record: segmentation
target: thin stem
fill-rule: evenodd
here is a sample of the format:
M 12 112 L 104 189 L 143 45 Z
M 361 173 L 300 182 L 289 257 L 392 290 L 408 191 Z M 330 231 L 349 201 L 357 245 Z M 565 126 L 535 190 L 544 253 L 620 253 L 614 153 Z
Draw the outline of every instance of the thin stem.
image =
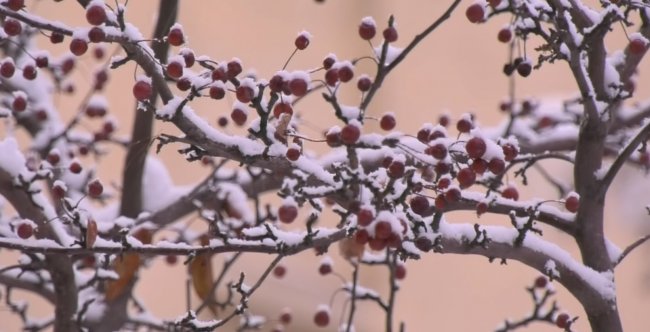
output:
M 346 328 L 346 332 L 352 331 L 353 320 L 356 308 L 356 290 L 358 282 L 358 278 L 359 264 L 357 263 L 353 263 L 353 268 L 354 266 L 352 277 L 352 285 L 350 303 L 350 309 Z

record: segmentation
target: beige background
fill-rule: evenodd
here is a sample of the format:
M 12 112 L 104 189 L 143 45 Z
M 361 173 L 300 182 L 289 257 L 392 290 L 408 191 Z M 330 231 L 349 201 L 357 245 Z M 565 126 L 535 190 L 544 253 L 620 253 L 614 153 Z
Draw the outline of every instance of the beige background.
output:
M 293 38 L 304 28 L 315 36 L 308 49 L 297 54 L 288 69 L 316 68 L 330 51 L 341 60 L 369 54 L 369 45 L 359 39 L 356 31 L 361 18 L 370 15 L 383 27 L 390 13 L 395 15 L 400 38 L 396 45 L 402 46 L 440 15 L 451 1 L 344 1 L 329 1 L 321 5 L 308 0 L 246 1 L 187 1 L 183 2 L 179 20 L 189 36 L 189 47 L 216 60 L 242 59 L 245 70 L 253 69 L 262 77 L 267 78 L 280 68 L 293 49 Z M 435 122 L 441 111 L 453 113 L 475 112 L 482 125 L 494 125 L 501 121 L 497 105 L 507 92 L 507 79 L 500 72 L 507 55 L 507 47 L 495 41 L 497 30 L 510 19 L 501 17 L 482 25 L 471 25 L 464 17 L 465 2 L 448 22 L 432 35 L 388 78 L 382 91 L 370 107 L 371 115 L 391 111 L 398 113 L 398 128 L 405 132 L 414 132 L 423 122 Z M 539 274 L 515 262 L 503 266 L 488 263 L 485 258 L 430 255 L 420 261 L 408 261 L 408 276 L 397 298 L 396 321 L 406 321 L 407 331 L 491 331 L 507 317 L 517 318 L 528 313 L 532 307 L 524 289 Z M 292 307 L 299 322 L 290 324 L 288 331 L 315 331 L 311 319 L 316 306 L 328 301 L 340 282 L 335 276 L 321 277 L 317 274 L 318 259 L 308 254 L 287 259 L 288 274 L 283 280 L 270 279 L 252 301 L 253 312 L 275 317 L 284 306 Z M 649 324 L 648 249 L 633 253 L 616 273 L 622 317 L 627 331 L 646 331 Z M 181 266 L 169 267 L 158 259 L 142 276 L 137 293 L 153 312 L 164 318 L 174 318 L 185 309 L 185 269 Z M 643 208 L 647 200 L 621 207 L 619 197 L 647 197 L 647 183 L 623 179 L 614 187 L 608 207 L 608 228 L 613 232 L 612 239 L 621 247 L 638 237 L 639 229 L 631 220 L 647 220 Z M 517 79 L 518 96 L 536 96 L 552 98 L 571 96 L 575 86 L 564 63 L 535 70 L 527 80 Z M 111 110 L 121 123 L 120 134 L 129 134 L 133 109 L 131 88 L 134 66 L 129 65 L 111 73 L 113 83 L 108 90 Z M 331 111 L 318 96 L 311 96 L 297 109 L 311 124 L 302 133 L 315 138 L 334 121 Z M 61 4 L 39 1 L 32 10 L 54 20 L 65 21 L 72 25 L 84 25 L 83 12 L 73 0 Z M 188 165 L 171 147 L 161 154 L 178 184 L 197 182 L 206 171 L 198 165 Z M 127 20 L 139 27 L 149 37 L 155 20 L 157 0 L 132 1 L 128 5 Z M 357 331 L 382 331 L 383 316 L 373 303 L 360 304 L 357 321 Z M 233 98 L 219 103 L 196 102 L 194 108 L 212 121 L 228 113 Z M 580 316 L 577 325 L 579 331 L 587 331 L 586 318 L 577 303 L 558 285 L 558 303 L 572 314 Z M 362 270 L 362 284 L 385 293 L 387 283 L 385 272 L 377 267 Z M 100 168 L 102 178 L 118 182 L 123 153 L 113 148 L 114 156 Z M 76 76 L 82 96 L 96 63 L 86 58 Z M 250 255 L 243 261 L 253 277 L 259 274 L 271 257 Z M 17 320 L 0 305 L 0 331 L 15 331 Z M 67 118 L 71 115 L 81 97 L 60 97 L 56 99 Z M 537 197 L 554 194 L 548 187 L 536 186 L 525 190 L 524 197 Z M 617 26 L 609 43 L 612 50 L 626 44 L 623 33 Z M 344 94 L 343 102 L 351 104 L 358 102 L 358 95 L 351 86 Z M 564 242 L 573 253 L 576 247 L 556 232 L 546 231 L 546 237 Z M 335 324 L 342 310 L 342 293 L 335 297 Z M 554 326 L 534 325 L 525 331 L 558 331 Z M 638 83 L 639 95 L 647 97 L 648 77 Z M 32 312 L 41 317 L 51 313 L 51 308 L 39 306 Z M 336 270 L 347 277 L 350 269 L 337 259 Z M 450 219 L 473 221 L 471 213 L 452 215 Z M 553 170 L 570 180 L 567 170 L 553 165 Z M 4 263 L 14 258 L 3 250 L 0 259 Z M 58 55 L 68 46 L 58 45 L 51 50 Z M 157 126 L 156 132 L 174 132 L 170 127 Z M 504 218 L 487 218 L 489 222 L 508 223 Z M 644 74 L 649 68 L 647 58 L 639 69 Z M 630 170 L 627 175 L 643 176 L 642 172 Z M 372 67 L 361 65 L 362 70 L 372 73 Z M 39 303 L 32 297 L 26 297 L 30 302 Z M 377 130 L 372 124 L 366 131 Z M 92 128 L 96 123 L 83 123 Z M 235 273 L 244 267 L 237 265 Z

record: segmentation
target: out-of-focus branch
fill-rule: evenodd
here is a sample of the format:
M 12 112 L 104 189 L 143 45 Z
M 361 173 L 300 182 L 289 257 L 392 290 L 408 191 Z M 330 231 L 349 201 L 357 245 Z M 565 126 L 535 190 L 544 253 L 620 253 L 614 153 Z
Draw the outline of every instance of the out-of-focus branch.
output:
M 56 300 L 56 295 L 51 289 L 40 283 L 29 281 L 22 278 L 18 278 L 5 274 L 0 274 L 0 283 L 9 287 L 28 291 L 40 296 L 52 304 L 55 304 Z

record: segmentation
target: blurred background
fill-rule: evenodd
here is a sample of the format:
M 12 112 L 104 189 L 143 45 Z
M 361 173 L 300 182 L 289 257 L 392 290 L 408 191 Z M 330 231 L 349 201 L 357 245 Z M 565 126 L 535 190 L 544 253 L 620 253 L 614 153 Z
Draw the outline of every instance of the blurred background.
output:
M 357 27 L 364 16 L 374 16 L 380 34 L 391 14 L 395 16 L 399 37 L 396 46 L 403 47 L 444 12 L 452 1 L 327 0 L 323 2 L 287 0 L 265 1 L 241 0 L 237 1 L 181 1 L 179 21 L 188 36 L 187 45 L 198 55 L 207 55 L 216 60 L 241 59 L 245 70 L 267 79 L 280 69 L 294 49 L 293 40 L 300 31 L 307 29 L 313 36 L 310 46 L 294 56 L 287 70 L 319 68 L 325 55 L 333 52 L 341 61 L 373 54 L 370 45 L 358 37 Z M 482 127 L 496 125 L 506 119 L 497 106 L 508 94 L 508 79 L 501 71 L 508 58 L 508 46 L 497 41 L 497 33 L 511 18 L 503 16 L 479 25 L 469 23 L 463 14 L 470 1 L 461 4 L 452 17 L 428 38 L 389 76 L 369 110 L 369 114 L 379 116 L 385 112 L 396 112 L 398 130 L 413 134 L 425 122 L 437 122 L 439 114 L 448 113 L 456 120 L 461 113 L 473 112 Z M 531 285 L 539 273 L 513 261 L 504 266 L 481 257 L 445 255 L 427 255 L 421 261 L 407 261 L 407 276 L 397 296 L 395 322 L 405 321 L 407 331 L 492 331 L 507 318 L 518 319 L 530 313 L 533 305 L 525 288 Z M 252 313 L 266 316 L 271 320 L 263 330 L 271 330 L 284 307 L 292 308 L 294 320 L 285 331 L 335 330 L 344 312 L 344 295 L 337 291 L 342 281 L 333 275 L 322 277 L 317 273 L 320 259 L 310 252 L 283 260 L 288 273 L 281 279 L 271 277 L 251 300 Z M 649 183 L 643 171 L 629 168 L 625 170 L 612 189 L 607 206 L 607 228 L 613 242 L 623 248 L 649 229 L 646 210 Z M 182 264 L 170 265 L 159 258 L 151 261 L 150 268 L 142 270 L 136 293 L 145 305 L 160 318 L 173 319 L 185 311 L 187 269 Z M 620 310 L 626 331 L 646 331 L 650 324 L 649 249 L 643 248 L 630 255 L 616 271 Z M 565 63 L 543 66 L 525 79 L 516 77 L 517 98 L 533 96 L 541 100 L 557 100 L 575 96 L 575 85 Z M 118 121 L 120 135 L 130 134 L 134 109 L 131 87 L 136 69 L 132 63 L 111 72 L 106 92 L 111 113 Z M 301 134 L 319 139 L 323 131 L 336 123 L 332 109 L 315 93 L 298 105 L 297 110 L 306 121 Z M 73 26 L 85 26 L 84 12 L 76 2 L 28 1 L 28 11 Z M 55 98 L 64 120 L 73 115 L 92 80 L 92 73 L 99 64 L 86 54 L 73 78 L 79 93 Z M 175 184 L 182 185 L 196 183 L 209 171 L 198 163 L 188 164 L 170 145 L 157 156 L 167 165 Z M 144 36 L 151 36 L 157 13 L 158 1 L 128 1 L 126 19 L 140 29 Z M 361 303 L 357 310 L 356 331 L 383 331 L 384 320 L 381 310 L 374 303 Z M 119 185 L 125 151 L 111 147 L 98 172 L 104 182 Z M 223 102 L 199 101 L 192 104 L 195 110 L 215 125 L 218 117 L 229 115 L 234 97 L 230 93 Z M 233 268 L 232 279 L 244 270 L 253 278 L 258 277 L 271 260 L 270 256 L 248 254 Z M 575 325 L 578 331 L 589 331 L 588 324 L 579 304 L 560 286 L 556 284 L 558 305 L 566 312 L 580 317 Z M 387 294 L 388 282 L 386 269 L 370 267 L 361 269 L 360 284 Z M 531 173 L 532 187 L 519 186 L 523 198 L 538 197 L 556 198 L 555 189 L 542 183 L 540 177 Z M 311 323 L 318 304 L 331 302 L 333 317 L 330 328 L 318 329 Z M 20 323 L 5 306 L 0 305 L 0 331 L 18 331 Z M 638 98 L 648 97 L 650 79 L 643 76 L 650 67 L 647 57 L 640 67 L 641 77 L 637 85 Z M 34 296 L 23 295 L 33 305 L 29 312 L 37 317 L 47 317 L 53 310 Z M 624 32 L 617 26 L 607 39 L 609 50 L 622 49 L 627 43 Z M 335 259 L 335 272 L 349 279 L 352 270 L 332 246 L 329 254 Z M 546 230 L 544 237 L 559 242 L 577 257 L 577 249 L 571 241 L 553 230 Z M 344 104 L 358 104 L 360 95 L 351 83 L 340 98 Z M 544 164 L 559 177 L 571 182 L 571 171 L 563 165 Z M 56 56 L 67 52 L 67 43 L 52 46 L 44 39 L 39 42 Z M 449 220 L 475 222 L 475 213 L 455 213 L 447 215 Z M 354 73 L 374 75 L 373 63 L 362 61 Z M 481 217 L 480 222 L 510 224 L 506 217 Z M 555 326 L 536 324 L 525 331 L 559 331 Z M 3 250 L 0 254 L 0 263 L 15 261 L 16 256 Z M 157 123 L 155 133 L 178 133 L 173 128 Z M 314 152 L 326 152 L 325 144 L 309 144 Z M 369 121 L 363 132 L 379 131 L 377 124 Z M 223 258 L 217 255 L 214 259 L 215 270 L 221 266 Z M 334 225 L 338 220 L 324 218 L 323 225 Z M 531 51 L 538 41 L 532 40 L 528 56 L 537 59 Z M 229 126 L 226 132 L 241 133 Z M 315 73 L 312 78 L 321 78 L 323 73 Z

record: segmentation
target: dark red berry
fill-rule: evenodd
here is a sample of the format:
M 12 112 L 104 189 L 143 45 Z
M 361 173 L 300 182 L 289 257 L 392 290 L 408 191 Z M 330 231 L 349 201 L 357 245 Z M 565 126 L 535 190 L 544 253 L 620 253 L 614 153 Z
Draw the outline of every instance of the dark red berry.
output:
M 488 163 L 484 160 L 480 158 L 478 158 L 472 160 L 472 165 L 471 163 L 470 168 L 477 174 L 482 175 L 486 171 L 488 167 Z
M 374 215 L 372 211 L 368 209 L 361 208 L 357 213 L 357 221 L 360 226 L 367 226 L 371 224 L 374 219 Z
M 279 278 L 283 278 L 286 274 L 287 270 L 285 269 L 287 268 L 282 265 L 278 265 L 273 269 L 273 273 L 275 277 Z
M 448 189 L 444 194 L 445 201 L 449 203 L 453 203 L 457 202 L 462 198 L 461 193 L 459 189 L 455 187 L 451 187 L 453 188 Z
M 555 322 L 556 326 L 560 328 L 566 328 L 569 326 L 570 322 L 570 317 L 569 315 L 565 313 L 561 313 L 556 317 Z
M 466 12 L 466 16 L 468 20 L 472 23 L 479 23 L 483 21 L 485 15 L 485 11 L 482 5 L 478 3 L 475 3 L 467 8 Z
M 106 10 L 105 12 L 104 6 L 97 4 L 86 7 L 86 19 L 89 24 L 97 26 L 102 24 L 106 21 L 107 17 Z
M 429 201 L 426 197 L 418 195 L 413 197 L 410 201 L 410 206 L 414 213 L 415 213 L 422 216 L 426 215 L 429 210 L 430 205 Z
M 392 27 L 387 27 L 383 32 L 383 36 L 386 41 L 390 43 L 397 41 L 398 37 L 398 33 L 396 29 L 395 28 L 391 26 Z
M 447 127 L 449 125 L 450 121 L 450 119 L 448 115 L 441 115 L 439 118 L 439 124 L 444 127 Z
M 341 139 L 340 136 L 340 131 L 338 130 L 328 132 L 325 137 L 327 142 L 328 146 L 333 147 L 338 147 L 342 145 Z
M 170 265 L 174 265 L 176 264 L 178 260 L 178 256 L 174 255 L 167 255 L 165 258 L 166 263 Z
M 179 46 L 183 44 L 185 40 L 184 34 L 181 28 L 177 27 L 173 27 L 169 32 L 167 36 L 167 39 L 170 45 L 177 46 Z
M 78 162 L 74 161 L 70 163 L 69 167 L 69 171 L 75 174 L 79 174 L 82 170 L 82 166 Z
M 17 235 L 22 239 L 26 239 L 30 238 L 33 234 L 33 227 L 31 224 L 27 223 L 21 223 L 17 228 Z
M 168 63 L 166 67 L 166 74 L 172 78 L 177 79 L 181 77 L 183 75 L 184 65 L 177 61 L 173 61 Z
M 530 61 L 528 60 L 524 60 L 519 65 L 518 64 L 516 69 L 520 76 L 524 77 L 528 77 L 531 74 L 532 70 L 532 65 Z
M 187 78 L 180 78 L 176 83 L 177 88 L 182 91 L 186 91 L 190 89 L 192 85 L 191 81 Z M 212 97 L 212 93 L 210 93 L 211 98 Z M 225 91 L 224 94 L 225 96 Z
M 635 55 L 639 55 L 643 54 L 646 50 L 648 46 L 646 41 L 640 38 L 635 38 L 631 40 L 630 41 L 628 47 L 630 53 Z
M 242 73 L 243 69 L 240 61 L 236 59 L 235 60 L 231 60 L 227 65 L 226 74 L 230 79 L 236 78 L 238 75 Z
M 493 174 L 498 175 L 502 174 L 505 170 L 505 161 L 499 158 L 494 158 L 490 160 L 488 164 L 488 168 Z
M 293 109 L 290 103 L 280 102 L 279 102 L 274 106 L 273 113 L 276 118 L 280 118 L 281 114 L 287 114 L 292 115 L 293 113 Z
M 385 114 L 381 117 L 380 122 L 380 128 L 386 131 L 389 131 L 394 129 L 396 125 L 396 120 L 393 114 Z
M 292 94 L 298 97 L 301 97 L 307 94 L 308 90 L 308 82 L 302 78 L 295 78 L 289 81 L 289 88 Z
M 504 155 L 505 161 L 511 161 L 515 159 L 518 153 L 518 151 L 516 147 L 511 144 L 507 143 L 502 146 L 502 148 Z
M 388 168 L 388 172 L 387 172 L 390 177 L 395 179 L 397 178 L 401 178 L 404 174 L 405 170 L 405 166 L 403 162 L 399 161 L 393 161 Z
M 286 311 L 281 314 L 279 319 L 281 323 L 285 325 L 289 324 L 292 320 L 292 316 L 290 312 L 286 312 Z
M 3 26 L 5 33 L 9 36 L 15 36 L 21 33 L 22 31 L 22 26 L 20 22 L 14 19 L 10 18 L 6 18 L 4 22 L 4 26 Z
M 24 7 L 24 0 L 7 0 L 3 5 L 14 11 L 18 11 Z
M 507 43 L 511 41 L 512 37 L 512 30 L 509 28 L 502 28 L 498 33 L 498 40 L 503 43 Z
M 41 56 L 37 56 L 35 60 L 35 63 L 38 68 L 44 68 L 48 66 L 49 64 L 49 58 L 45 55 L 39 55 Z
M 88 188 L 87 191 L 89 196 L 95 198 L 96 198 L 100 197 L 103 192 L 103 187 L 102 183 L 98 180 L 97 179 L 92 181 L 88 184 Z
M 473 137 L 466 143 L 465 148 L 469 158 L 474 159 L 481 158 L 484 154 L 486 152 L 487 146 L 485 142 L 482 138 L 478 137 Z
M 518 191 L 515 187 L 511 186 L 509 186 L 503 190 L 501 194 L 502 197 L 507 199 L 511 199 L 517 201 L 519 197 L 519 195 Z
M 193 51 L 189 49 L 185 48 L 180 51 L 179 54 L 183 57 L 185 62 L 185 66 L 188 68 L 192 67 L 195 63 L 196 59 L 195 60 L 195 55 Z M 230 68 L 230 62 L 227 67 Z
M 51 193 L 52 193 L 52 197 L 57 200 L 58 200 L 62 199 L 65 195 L 66 191 L 65 188 L 60 185 L 56 184 L 54 185 L 53 185 Z
M 390 223 L 386 221 L 378 221 L 375 226 L 375 238 L 383 240 L 385 240 L 389 238 L 392 232 L 392 227 Z
M 282 205 L 278 210 L 278 217 L 281 222 L 286 223 L 292 223 L 296 218 L 298 214 L 298 210 L 296 206 L 292 205 Z
M 488 4 L 493 8 L 496 8 L 501 2 L 501 0 L 488 0 Z
M 351 81 L 354 75 L 354 73 L 353 68 L 349 65 L 345 65 L 338 69 L 338 78 L 341 82 L 345 83 Z
M 328 311 L 326 310 L 320 309 L 322 310 L 317 311 L 314 317 L 314 323 L 319 327 L 325 327 L 329 325 L 330 320 L 330 316 Z
M 303 50 L 307 48 L 310 42 L 309 35 L 306 33 L 302 33 L 295 39 L 294 44 L 298 50 Z
M 421 251 L 426 252 L 430 251 L 433 247 L 433 242 L 429 239 L 425 237 L 420 237 L 415 240 L 415 246 Z
M 38 72 L 35 66 L 30 64 L 26 65 L 22 68 L 23 77 L 28 80 L 34 80 L 37 76 Z
M 534 283 L 536 288 L 544 288 L 546 287 L 548 283 L 548 279 L 544 276 L 540 276 L 536 278 L 535 283 Z
M 237 100 L 238 100 L 243 103 L 247 103 L 251 102 L 255 95 L 254 89 L 248 86 L 240 85 L 236 90 L 236 94 Z
M 84 54 L 85 54 L 88 49 L 88 44 L 85 40 L 77 38 L 73 38 L 71 42 L 70 43 L 69 48 L 70 52 L 76 56 L 80 56 Z
M 355 234 L 355 241 L 357 244 L 364 245 L 368 243 L 370 238 L 368 231 L 365 229 L 359 229 Z
M 368 20 L 363 20 L 359 27 L 358 32 L 360 37 L 365 40 L 369 40 L 373 38 L 375 36 L 376 32 L 376 27 L 374 21 L 367 19 Z
M 1 75 L 6 78 L 9 78 L 13 76 L 15 72 L 15 66 L 13 62 L 14 61 L 3 61 L 1 65 L 0 66 L 0 75 Z
M 54 44 L 57 44 L 63 42 L 64 38 L 64 35 L 60 33 L 56 32 L 52 32 L 52 33 L 50 36 L 50 42 Z
M 579 197 L 578 196 L 574 194 L 570 194 L 565 200 L 565 208 L 570 212 L 575 213 L 578 211 L 580 203 L 579 201 Z
M 230 116 L 234 123 L 238 125 L 239 126 L 243 126 L 247 120 L 247 115 L 245 111 L 239 108 L 234 108 L 231 113 L 231 116 Z
M 291 161 L 295 161 L 298 160 L 301 154 L 299 149 L 294 147 L 290 147 L 292 148 L 287 149 L 286 154 L 286 158 Z
M 457 179 L 461 188 L 467 188 L 471 186 L 475 183 L 476 179 L 476 174 L 469 168 L 463 168 L 458 172 L 457 177 Z
M 360 91 L 365 92 L 369 91 L 372 85 L 372 80 L 367 76 L 361 76 L 357 81 L 357 87 Z
M 153 91 L 150 83 L 146 81 L 137 81 L 134 85 L 132 90 L 134 96 L 137 100 L 142 101 L 149 99 L 151 96 Z
M 326 275 L 332 272 L 332 268 L 330 264 L 326 264 L 324 263 L 319 266 L 319 274 L 322 275 Z
M 396 280 L 403 280 L 406 276 L 406 269 L 404 265 L 403 264 L 399 264 L 395 266 L 394 275 Z
M 211 86 L 209 90 L 209 94 L 211 98 L 218 100 L 223 99 L 225 96 L 225 90 L 220 86 Z
M 472 129 L 473 125 L 471 121 L 469 119 L 463 118 L 458 121 L 456 125 L 457 130 L 462 133 L 467 133 Z
M 358 126 L 354 124 L 349 124 L 342 128 L 340 135 L 340 138 L 343 143 L 347 145 L 351 145 L 356 143 L 360 137 L 361 132 Z
M 476 207 L 476 210 L 477 216 L 481 216 L 483 214 L 487 212 L 488 208 L 488 204 L 484 202 L 479 202 Z
M 12 102 L 12 110 L 15 112 L 21 112 L 25 110 L 27 106 L 27 100 L 21 95 L 17 95 Z
M 211 77 L 213 81 L 221 81 L 225 82 L 228 78 L 226 70 L 223 68 L 219 67 L 219 68 L 214 69 L 211 74 Z

